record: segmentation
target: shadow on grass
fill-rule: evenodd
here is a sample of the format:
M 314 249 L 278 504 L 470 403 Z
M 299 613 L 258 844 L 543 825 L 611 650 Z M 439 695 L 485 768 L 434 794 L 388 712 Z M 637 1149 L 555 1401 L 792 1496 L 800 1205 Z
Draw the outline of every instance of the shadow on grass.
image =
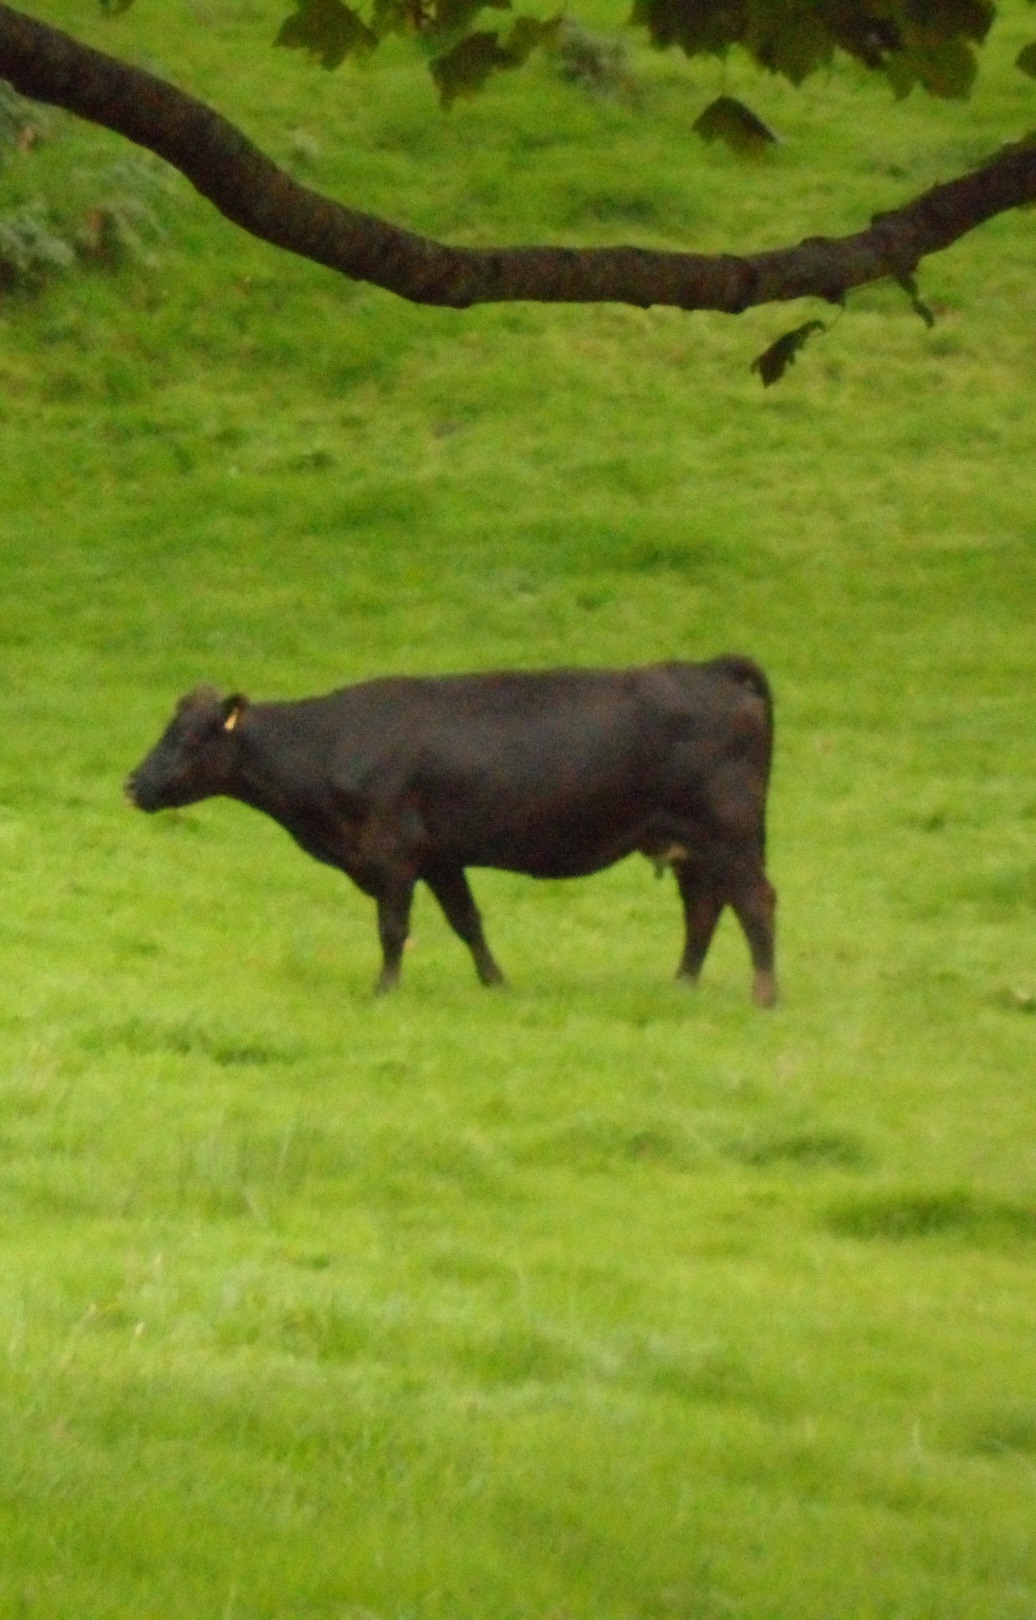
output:
M 253 1302 L 250 1308 L 234 1312 L 219 1325 L 219 1341 L 226 1347 L 257 1346 L 302 1360 L 343 1364 L 361 1360 L 388 1360 L 399 1354 L 399 1328 L 394 1332 L 372 1312 L 332 1299 L 297 1304 L 278 1311 L 264 1310 Z
M 677 1171 L 690 1171 L 701 1166 L 701 1149 L 679 1129 L 666 1123 L 649 1121 L 639 1124 L 602 1117 L 587 1117 L 545 1130 L 529 1138 L 518 1150 L 516 1156 L 520 1163 L 548 1168 L 564 1168 L 586 1172 L 606 1172 L 618 1166 L 640 1163 Z
M 1013 1202 L 962 1189 L 943 1191 L 903 1191 L 844 1201 L 832 1206 L 826 1214 L 826 1225 L 839 1236 L 863 1240 L 898 1242 L 944 1237 L 977 1247 L 1012 1247 L 1036 1242 L 1036 1205 Z
M 752 1167 L 788 1166 L 809 1170 L 861 1170 L 869 1164 L 870 1156 L 860 1139 L 851 1133 L 819 1129 L 804 1128 L 800 1130 L 775 1133 L 746 1138 L 731 1145 L 727 1151 L 733 1159 Z
M 1036 1458 L 1036 1402 L 1028 1401 L 1005 1405 L 975 1416 L 966 1426 L 962 1438 L 964 1450 L 980 1455 L 996 1457 L 1015 1455 L 1027 1458 Z
M 103 1027 L 84 1033 L 79 1043 L 83 1051 L 102 1055 L 116 1048 L 137 1056 L 168 1054 L 207 1059 L 222 1068 L 292 1064 L 306 1056 L 306 1049 L 301 1043 L 278 1041 L 259 1035 L 239 1033 L 186 1022 L 165 1023 L 141 1018 L 133 1018 L 123 1023 Z
M 585 1371 L 583 1360 L 576 1349 L 532 1323 L 517 1323 L 506 1326 L 482 1339 L 458 1348 L 456 1358 L 461 1368 L 480 1383 L 518 1386 L 534 1383 L 540 1384 L 565 1382 Z
M 768 1382 L 760 1377 L 745 1358 L 720 1348 L 706 1349 L 655 1344 L 648 1344 L 629 1371 L 626 1381 L 656 1395 L 667 1396 L 686 1404 L 747 1407 L 768 1416 L 781 1415 L 788 1405 Z

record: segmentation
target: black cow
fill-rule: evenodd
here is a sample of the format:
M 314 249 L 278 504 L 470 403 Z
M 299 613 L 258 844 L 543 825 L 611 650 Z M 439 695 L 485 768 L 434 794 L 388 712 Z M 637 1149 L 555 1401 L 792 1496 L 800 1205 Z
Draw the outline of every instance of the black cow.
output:
M 753 998 L 762 1007 L 774 1004 L 774 891 L 764 873 L 765 807 L 772 746 L 772 703 L 766 675 L 748 658 L 727 656 L 702 664 L 672 662 L 619 671 L 581 669 L 372 680 L 304 701 L 254 704 L 203 685 L 183 697 L 161 740 L 126 782 L 131 801 L 148 813 L 224 794 L 269 814 L 313 857 L 340 869 L 375 900 L 384 964 L 376 989 L 384 992 L 397 984 L 417 879 L 429 886 L 452 928 L 468 946 L 483 984 L 502 983 L 464 872 L 468 866 L 504 869 L 543 878 L 575 877 L 599 871 L 637 850 L 676 872 L 687 933 L 677 977 L 696 980 L 724 905 L 732 906 L 747 937 L 754 969 Z

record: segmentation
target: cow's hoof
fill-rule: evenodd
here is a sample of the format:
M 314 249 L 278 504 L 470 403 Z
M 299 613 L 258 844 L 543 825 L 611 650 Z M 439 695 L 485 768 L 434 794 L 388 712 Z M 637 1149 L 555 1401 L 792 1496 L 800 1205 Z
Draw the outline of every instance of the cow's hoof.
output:
M 758 971 L 755 975 L 752 988 L 752 1001 L 759 1007 L 769 1009 L 776 1005 L 778 997 L 777 979 L 774 973 L 769 971 Z

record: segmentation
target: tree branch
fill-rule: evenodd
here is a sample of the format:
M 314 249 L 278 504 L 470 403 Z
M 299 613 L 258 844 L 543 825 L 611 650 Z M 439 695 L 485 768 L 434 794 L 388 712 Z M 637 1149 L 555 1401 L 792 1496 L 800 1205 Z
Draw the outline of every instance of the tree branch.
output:
M 739 313 L 749 307 L 811 295 L 836 302 L 850 289 L 891 275 L 909 276 L 924 257 L 947 246 L 997 214 L 1036 199 L 1036 147 L 1004 151 L 982 168 L 932 189 L 900 208 L 876 217 L 867 229 L 841 238 L 810 237 L 797 246 L 750 255 L 706 255 L 623 247 L 578 250 L 544 246 L 478 249 L 448 246 L 341 205 L 295 182 L 215 110 L 154 76 L 87 47 L 68 35 L 0 3 L 0 73 L 24 96 L 60 107 L 122 135 L 174 165 L 224 216 L 259 238 L 358 280 L 367 281 L 416 303 L 462 308 L 489 301 L 614 302 Z

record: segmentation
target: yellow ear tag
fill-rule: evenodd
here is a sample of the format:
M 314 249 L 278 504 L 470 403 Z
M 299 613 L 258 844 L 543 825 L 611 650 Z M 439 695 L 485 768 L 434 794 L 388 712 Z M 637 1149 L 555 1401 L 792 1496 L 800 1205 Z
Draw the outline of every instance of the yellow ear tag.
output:
M 224 723 L 224 729 L 231 732 L 236 726 L 240 711 L 236 709 L 229 714 Z

